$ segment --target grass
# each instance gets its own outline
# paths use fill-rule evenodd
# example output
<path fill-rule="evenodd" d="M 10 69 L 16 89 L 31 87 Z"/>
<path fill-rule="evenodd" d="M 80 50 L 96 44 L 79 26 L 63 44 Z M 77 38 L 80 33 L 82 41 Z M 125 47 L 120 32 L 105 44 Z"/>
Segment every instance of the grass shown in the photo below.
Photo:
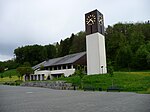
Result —
<path fill-rule="evenodd" d="M 145 91 L 138 91 L 138 93 L 143 94 L 150 94 L 150 88 L 149 88 Z"/>
<path fill-rule="evenodd" d="M 10 70 L 3 72 L 5 73 L 0 73 L 0 75 L 3 75 L 3 78 L 0 78 L 0 83 L 11 82 L 13 82 L 19 79 L 18 78 L 17 75 L 18 77 L 18 71 L 17 73 L 16 69 L 12 69 L 14 70 Z M 11 73 L 11 78 L 9 78 L 9 76 Z"/>
<path fill-rule="evenodd" d="M 17 76 L 12 76 L 12 78 L 7 77 L 1 78 L 0 79 L 0 83 L 11 82 L 13 82 L 19 79 L 18 78 Z"/>
<path fill-rule="evenodd" d="M 3 77 L 9 77 L 10 73 L 12 77 L 13 76 L 17 76 L 19 73 L 15 70 L 17 69 L 13 69 L 11 70 L 5 71 L 4 73 L 0 73 L 0 75 L 3 75 Z"/>
<path fill-rule="evenodd" d="M 123 91 L 137 92 L 140 93 L 149 93 L 150 95 L 150 72 L 115 72 L 113 77 L 109 77 L 111 76 L 109 74 L 97 75 L 87 75 L 82 78 L 82 80 L 80 80 L 80 78 L 78 76 L 66 78 L 61 78 L 57 80 L 64 80 L 68 82 L 73 83 L 79 86 L 84 87 L 91 86 L 97 89 L 102 88 L 105 92 L 107 89 L 107 88 L 111 86 L 113 80 L 113 85 L 120 87 Z"/>
<path fill-rule="evenodd" d="M 143 93 L 150 94 L 150 71 L 142 71 L 140 72 L 114 72 L 114 76 L 112 77 L 111 78 L 109 74 L 97 75 L 85 75 L 81 80 L 79 76 L 75 76 L 69 77 L 64 78 L 62 77 L 58 79 L 54 79 L 53 81 L 59 80 L 63 80 L 69 83 L 71 83 L 78 86 L 82 89 L 84 87 L 91 86 L 95 88 L 97 91 L 100 87 L 101 88 L 105 91 L 108 90 L 106 89 L 112 85 L 112 80 L 114 85 L 119 87 L 123 90 L 122 91 L 132 92 Z M 0 75 L 3 74 L 4 77 L 2 78 L 0 78 L 0 83 L 9 82 L 13 82 L 17 80 L 18 80 L 17 74 L 16 70 L 11 70 L 4 72 L 5 73 L 0 73 Z M 9 78 L 9 74 L 11 74 L 12 78 Z"/>

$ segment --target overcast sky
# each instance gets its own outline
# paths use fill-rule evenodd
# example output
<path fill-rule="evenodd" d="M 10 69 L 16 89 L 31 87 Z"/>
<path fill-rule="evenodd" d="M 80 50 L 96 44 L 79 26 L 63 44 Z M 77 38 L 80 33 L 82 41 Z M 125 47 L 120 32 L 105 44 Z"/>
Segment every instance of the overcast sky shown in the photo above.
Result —
<path fill-rule="evenodd" d="M 104 18 L 105 26 L 112 25 L 119 22 L 135 22 L 140 21 L 138 22 L 150 20 L 150 10 L 149 6 L 150 4 L 150 0 L 0 0 L 0 61 L 4 61 L 10 59 L 14 57 L 13 50 L 20 46 L 37 44 L 44 45 L 48 44 L 52 44 L 66 38 L 66 37 L 70 37 L 71 33 L 76 33 L 82 30 L 83 31 L 85 30 L 84 21 L 84 14 L 90 11 L 97 9 L 104 14 Z"/>

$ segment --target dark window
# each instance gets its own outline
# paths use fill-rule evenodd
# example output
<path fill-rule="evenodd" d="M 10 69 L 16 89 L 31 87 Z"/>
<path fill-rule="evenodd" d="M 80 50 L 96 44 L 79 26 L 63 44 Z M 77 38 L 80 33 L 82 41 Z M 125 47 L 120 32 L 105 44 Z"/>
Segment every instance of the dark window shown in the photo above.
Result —
<path fill-rule="evenodd" d="M 76 65 L 72 65 L 74 66 L 72 67 L 76 69 Z"/>
<path fill-rule="evenodd" d="M 61 66 L 58 66 L 58 70 L 61 70 Z"/>
<path fill-rule="evenodd" d="M 57 66 L 54 66 L 54 70 L 57 70 Z"/>
<path fill-rule="evenodd" d="M 66 69 L 66 65 L 63 65 L 63 69 Z"/>
<path fill-rule="evenodd" d="M 37 75 L 35 75 L 35 80 L 37 80 Z"/>
<path fill-rule="evenodd" d="M 42 74 L 42 80 L 44 80 L 44 74 Z"/>
<path fill-rule="evenodd" d="M 38 76 L 38 80 L 40 80 L 41 79 L 39 74 Z"/>
<path fill-rule="evenodd" d="M 71 65 L 68 65 L 68 69 L 71 69 Z"/>

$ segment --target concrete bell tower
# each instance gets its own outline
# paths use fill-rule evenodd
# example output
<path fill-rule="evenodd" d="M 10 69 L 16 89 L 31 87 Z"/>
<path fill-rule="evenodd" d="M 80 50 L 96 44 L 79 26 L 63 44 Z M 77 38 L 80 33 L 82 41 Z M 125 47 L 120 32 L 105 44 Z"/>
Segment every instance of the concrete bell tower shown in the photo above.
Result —
<path fill-rule="evenodd" d="M 99 10 L 95 10 L 85 14 L 85 19 L 86 35 L 86 44 L 87 60 L 87 74 L 90 75 L 99 74 L 103 74 L 107 73 L 106 62 L 106 58 L 105 45 L 104 28 L 104 21 L 103 14 L 98 11 Z"/>

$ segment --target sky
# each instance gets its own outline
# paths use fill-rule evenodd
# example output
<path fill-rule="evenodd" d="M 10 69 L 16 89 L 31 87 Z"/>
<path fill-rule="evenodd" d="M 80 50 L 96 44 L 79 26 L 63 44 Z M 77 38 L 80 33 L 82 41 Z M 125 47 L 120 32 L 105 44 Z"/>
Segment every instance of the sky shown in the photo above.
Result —
<path fill-rule="evenodd" d="M 144 22 L 150 20 L 150 10 L 149 3 L 150 5 L 150 0 L 0 0 L 0 61 L 5 61 L 11 59 L 15 57 L 13 52 L 16 48 L 28 45 L 35 45 L 33 44 L 45 45 L 52 44 L 56 42 L 60 42 L 60 40 L 71 36 L 72 33 L 76 34 L 80 31 L 85 31 L 85 13 L 98 9 L 104 16 L 104 21 L 106 29 L 108 25 L 113 25 L 119 22 Z"/>

